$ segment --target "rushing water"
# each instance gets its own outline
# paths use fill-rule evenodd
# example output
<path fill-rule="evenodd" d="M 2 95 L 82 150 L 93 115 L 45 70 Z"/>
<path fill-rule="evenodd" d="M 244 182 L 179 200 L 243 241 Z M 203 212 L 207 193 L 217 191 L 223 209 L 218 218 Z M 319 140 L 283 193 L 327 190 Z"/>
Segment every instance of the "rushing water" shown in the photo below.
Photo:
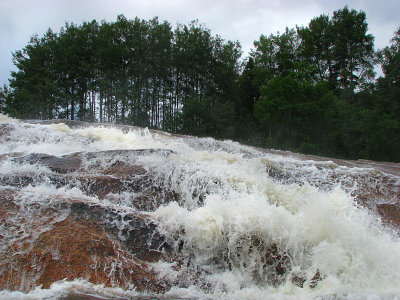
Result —
<path fill-rule="evenodd" d="M 0 155 L 13 157 L 38 153 L 60 156 L 73 153 L 128 149 L 160 149 L 173 151 L 167 156 L 161 152 L 154 152 L 134 158 L 154 176 L 153 182 L 175 193 L 179 200 L 157 206 L 147 214 L 157 221 L 159 232 L 167 237 L 168 243 L 184 257 L 190 257 L 186 272 L 195 271 L 202 280 L 183 286 L 176 286 L 160 297 L 174 298 L 223 299 L 306 299 L 314 298 L 329 299 L 391 299 L 400 297 L 400 243 L 397 233 L 390 228 L 382 226 L 380 220 L 374 212 L 357 203 L 354 197 L 366 190 L 363 200 L 371 208 L 375 202 L 392 202 L 396 200 L 391 189 L 382 191 L 373 197 L 368 191 L 377 189 L 381 179 L 388 175 L 369 168 L 341 166 L 331 161 L 317 161 L 300 159 L 291 154 L 261 150 L 230 141 L 219 141 L 209 138 L 175 136 L 140 128 L 86 127 L 70 127 L 62 123 L 46 125 L 20 121 L 1 116 L 0 122 L 13 129 L 2 136 Z M 0 163 L 0 176 L 19 173 L 41 178 L 43 183 L 24 187 L 25 201 L 44 205 L 47 194 L 80 197 L 104 206 L 111 205 L 109 199 L 100 199 L 68 186 L 55 187 L 45 177 L 52 173 L 48 168 L 4 159 Z M 148 297 L 132 289 L 108 288 L 78 279 L 70 282 L 66 281 L 57 282 L 49 289 L 38 288 L 28 293 L 0 291 L 0 298 L 44 299 L 80 295 L 91 295 L 102 299 Z M 162 277 L 178 278 L 184 270 L 176 268 L 174 264 L 161 261 L 151 266 Z M 119 195 L 119 207 L 112 206 L 116 212 L 137 209 L 129 203 L 130 195 L 125 192 Z M 3 238 L 0 246 L 3 252 L 13 237 Z M 398 177 L 390 176 L 393 188 L 398 188 Z M 39 234 L 26 229 L 25 233 L 33 239 Z M 6 236 L 6 228 L 0 226 L 2 237 Z M 57 220 L 50 220 L 43 231 Z M 356 181 L 363 177 L 362 183 Z"/>

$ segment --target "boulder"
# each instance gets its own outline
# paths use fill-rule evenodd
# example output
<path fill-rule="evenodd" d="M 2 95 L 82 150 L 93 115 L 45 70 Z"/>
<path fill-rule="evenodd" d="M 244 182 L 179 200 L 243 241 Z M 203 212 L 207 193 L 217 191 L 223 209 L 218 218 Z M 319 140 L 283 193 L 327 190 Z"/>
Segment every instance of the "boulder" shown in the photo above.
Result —
<path fill-rule="evenodd" d="M 157 277 L 149 264 L 162 260 L 170 261 L 176 259 L 162 234 L 158 232 L 156 223 L 143 211 L 151 211 L 163 203 L 170 201 L 177 197 L 174 193 L 155 188 L 152 183 L 152 176 L 139 164 L 123 162 L 123 156 L 145 155 L 156 150 L 119 150 L 90 153 L 80 153 L 59 157 L 43 154 L 35 154 L 24 156 L 15 155 L 13 162 L 48 167 L 51 172 L 46 176 L 57 187 L 65 186 L 78 188 L 90 198 L 86 199 L 58 196 L 37 202 L 28 200 L 21 195 L 23 187 L 42 185 L 45 179 L 40 176 L 34 177 L 25 174 L 4 175 L 0 176 L 0 183 L 9 188 L 0 190 L 0 224 L 2 224 L 3 241 L 0 253 L 0 289 L 28 292 L 40 285 L 45 289 L 58 280 L 72 280 L 82 278 L 92 283 L 125 288 L 135 287 L 137 291 L 145 291 L 151 293 L 163 293 L 168 287 L 168 281 Z M 138 197 L 132 197 L 132 204 L 142 212 L 137 212 L 134 208 L 120 212 L 117 205 L 112 205 L 112 199 L 124 192 L 137 193 Z M 110 164 L 101 165 L 96 163 L 96 159 L 109 160 Z M 167 156 L 169 151 L 164 151 Z"/>

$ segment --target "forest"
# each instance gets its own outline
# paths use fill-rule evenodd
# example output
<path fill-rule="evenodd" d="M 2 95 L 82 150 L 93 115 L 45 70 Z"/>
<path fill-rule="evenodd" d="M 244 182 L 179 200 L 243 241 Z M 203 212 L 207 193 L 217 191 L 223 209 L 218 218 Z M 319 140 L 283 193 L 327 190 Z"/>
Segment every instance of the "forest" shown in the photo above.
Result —
<path fill-rule="evenodd" d="M 248 55 L 243 58 L 240 42 L 225 40 L 197 21 L 173 27 L 169 22 L 155 18 L 150 20 L 128 19 L 121 15 L 113 22 L 95 20 L 79 24 L 67 23 L 57 32 L 50 29 L 42 36 L 34 35 L 23 49 L 13 52 L 13 62 L 18 71 L 11 72 L 9 83 L 0 88 L 0 112 L 16 118 L 31 119 L 65 119 L 135 125 L 163 130 L 168 132 L 235 140 L 250 145 L 339 158 L 380 160 L 400 162 L 400 27 L 394 33 L 389 45 L 382 49 L 375 49 L 373 36 L 369 34 L 365 12 L 352 9 L 347 6 L 329 15 L 321 15 L 312 19 L 306 27 L 287 28 L 275 34 L 261 35 Z M 376 71 L 381 69 L 381 75 L 377 78 Z"/>

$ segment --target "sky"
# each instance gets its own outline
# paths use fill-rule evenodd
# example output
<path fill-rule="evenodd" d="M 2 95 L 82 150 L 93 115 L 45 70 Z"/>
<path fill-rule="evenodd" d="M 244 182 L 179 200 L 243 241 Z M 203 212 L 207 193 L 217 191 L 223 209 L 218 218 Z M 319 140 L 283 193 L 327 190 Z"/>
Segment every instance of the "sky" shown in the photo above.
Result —
<path fill-rule="evenodd" d="M 259 39 L 260 35 L 269 35 L 284 31 L 285 27 L 306 26 L 312 18 L 325 14 L 332 16 L 333 12 L 346 6 L 357 10 L 366 12 L 369 32 L 375 36 L 375 48 L 379 49 L 388 45 L 396 30 L 400 25 L 400 0 L 243 0 L 0 0 L 0 86 L 7 84 L 10 77 L 10 72 L 16 70 L 12 63 L 12 52 L 24 48 L 35 33 L 41 36 L 50 28 L 57 33 L 68 21 L 79 25 L 84 21 L 98 20 L 115 21 L 118 15 L 122 14 L 129 19 L 139 18 L 147 20 L 157 16 L 162 21 L 167 20 L 174 28 L 178 23 L 185 24 L 196 19 L 210 29 L 213 35 L 220 35 L 224 40 L 240 41 L 245 58 L 253 46 L 253 42 Z"/>

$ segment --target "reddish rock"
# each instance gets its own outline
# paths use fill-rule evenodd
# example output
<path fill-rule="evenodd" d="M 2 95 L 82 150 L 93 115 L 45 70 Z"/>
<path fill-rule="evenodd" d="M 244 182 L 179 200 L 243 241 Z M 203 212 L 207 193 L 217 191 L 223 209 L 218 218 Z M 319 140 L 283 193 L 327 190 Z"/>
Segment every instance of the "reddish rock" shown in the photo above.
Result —
<path fill-rule="evenodd" d="M 395 204 L 378 204 L 377 207 L 377 211 L 381 217 L 383 222 L 387 225 L 392 227 L 396 229 L 400 229 L 400 207 L 399 203 Z"/>
<path fill-rule="evenodd" d="M 157 225 L 148 216 L 138 212 L 129 213 L 114 211 L 112 207 L 89 203 L 84 199 L 50 199 L 43 202 L 22 202 L 19 193 L 23 187 L 40 185 L 44 182 L 41 176 L 33 177 L 22 174 L 0 176 L 0 184 L 11 187 L 0 191 L 0 221 L 3 226 L 2 246 L 0 252 L 0 290 L 14 290 L 28 292 L 40 285 L 45 289 L 58 280 L 71 280 L 82 278 L 92 283 L 125 288 L 134 286 L 137 291 L 145 291 L 151 293 L 163 293 L 168 287 L 168 282 L 158 277 L 147 264 L 161 260 L 173 261 L 175 260 L 165 239 L 157 230 Z M 8 155 L 4 159 L 12 159 L 17 163 L 25 163 L 39 165 L 47 167 L 53 172 L 45 176 L 57 187 L 76 187 L 89 196 L 94 196 L 101 201 L 110 195 L 118 196 L 121 192 L 129 192 L 138 196 L 132 197 L 132 206 L 142 210 L 153 210 L 163 203 L 173 200 L 177 197 L 174 193 L 154 187 L 151 175 L 141 166 L 134 161 L 136 156 L 151 153 L 151 150 L 120 150 L 91 153 L 80 153 L 59 157 L 43 154 L 34 154 L 26 156 Z M 98 159 L 110 162 L 105 164 L 96 163 Z M 122 161 L 129 155 L 129 163 Z M 169 155 L 169 151 L 160 150 Z"/>
<path fill-rule="evenodd" d="M 212 289 L 212 285 L 201 277 L 197 266 L 190 266 L 190 259 L 180 259 L 172 251 L 165 238 L 157 229 L 157 223 L 143 212 L 118 211 L 118 195 L 127 191 L 131 196 L 131 206 L 141 211 L 152 211 L 162 204 L 179 200 L 179 196 L 165 187 L 158 187 L 151 172 L 140 165 L 137 156 L 156 153 L 167 156 L 170 150 L 114 150 L 86 153 L 77 153 L 60 157 L 43 154 L 22 155 L 17 153 L 0 156 L 0 160 L 11 159 L 15 162 L 33 164 L 47 167 L 52 171 L 43 178 L 20 174 L 10 175 L 0 175 L 0 184 L 11 188 L 0 190 L 0 224 L 2 228 L 0 248 L 0 289 L 28 292 L 39 285 L 46 289 L 54 282 L 65 279 L 70 280 L 81 278 L 93 283 L 125 288 L 133 286 L 139 291 L 154 293 L 164 293 L 170 286 L 168 279 L 159 278 L 150 267 L 151 262 L 161 261 L 176 262 L 175 269 L 188 268 L 172 284 L 183 287 L 195 283 L 205 290 Z M 381 216 L 384 223 L 400 229 L 399 187 L 391 175 L 400 175 L 398 165 L 367 162 L 354 162 L 334 160 L 337 165 L 374 167 L 377 171 L 359 175 L 340 175 L 327 167 L 317 165 L 317 169 L 325 168 L 331 177 L 327 176 L 326 182 L 321 182 L 320 178 L 307 178 L 311 184 L 327 189 L 337 181 L 350 190 L 356 182 L 359 186 L 354 195 L 360 204 L 377 211 Z M 266 242 L 254 235 L 238 246 L 237 253 L 224 254 L 220 259 L 231 268 L 242 263 L 240 256 L 255 252 L 264 253 L 260 260 L 262 268 L 253 271 L 255 279 L 266 280 L 272 285 L 279 285 L 290 276 L 294 284 L 302 288 L 306 281 L 304 274 L 292 274 L 290 256 L 276 244 Z M 22 203 L 19 194 L 22 187 L 42 185 L 45 179 L 56 187 L 78 188 L 94 202 L 88 202 L 84 199 L 59 197 L 38 203 Z M 268 169 L 268 174 L 283 183 L 302 183 L 291 173 L 277 167 Z M 8 142 L 12 130 L 11 126 L 0 124 L 0 142 Z M 71 127 L 89 126 L 80 122 L 60 120 L 42 122 L 43 124 L 64 123 Z M 311 289 L 324 277 L 317 269 L 315 275 L 308 284 Z M 375 201 L 377 199 L 387 199 L 387 203 Z M 121 127 L 127 131 L 133 127 Z M 310 157 L 318 161 L 325 159 Z M 114 199 L 117 205 L 112 207 Z"/>
<path fill-rule="evenodd" d="M 164 292 L 168 284 L 159 279 L 147 264 L 163 259 L 170 261 L 173 257 L 167 255 L 169 248 L 163 236 L 158 233 L 156 224 L 145 215 L 140 213 L 120 214 L 110 208 L 86 203 L 80 199 L 57 199 L 53 204 L 37 203 L 28 203 L 28 208 L 22 208 L 18 199 L 19 191 L 24 186 L 41 184 L 43 179 L 18 175 L 0 176 L 0 183 L 14 187 L 0 192 L 0 220 L 4 230 L 3 243 L 0 253 L 0 289 L 15 290 L 27 292 L 39 285 L 46 289 L 54 282 L 65 279 L 70 280 L 81 278 L 93 283 L 126 288 L 133 285 L 138 291 L 157 292 Z M 15 162 L 35 164 L 49 167 L 54 173 L 48 176 L 51 182 L 58 187 L 68 185 L 72 187 L 77 186 L 87 194 L 103 199 L 110 194 L 117 194 L 125 191 L 140 192 L 137 207 L 152 209 L 164 202 L 167 193 L 153 187 L 149 174 L 139 165 L 133 165 L 118 161 L 105 168 L 95 163 L 86 168 L 82 161 L 88 162 L 105 155 L 112 159 L 119 155 L 139 155 L 145 152 L 141 150 L 135 151 L 128 150 L 85 154 L 79 153 L 63 157 L 38 154 L 14 158 Z"/>
<path fill-rule="evenodd" d="M 159 206 L 173 200 L 177 200 L 178 196 L 167 189 L 162 189 L 155 186 L 151 174 L 134 161 L 137 156 L 158 152 L 165 155 L 169 155 L 171 151 L 162 149 L 158 150 L 149 150 L 116 150 L 82 153 L 77 153 L 60 157 L 44 154 L 33 154 L 25 156 L 20 156 L 12 158 L 14 162 L 33 164 L 47 167 L 54 173 L 46 175 L 56 187 L 68 186 L 71 187 L 77 187 L 90 196 L 95 196 L 103 200 L 108 194 L 120 194 L 124 192 L 136 193 L 132 204 L 139 210 L 151 211 L 155 209 Z M 18 175 L 6 175 L 0 176 L 0 184 L 18 187 L 24 187 L 30 185 L 34 186 L 43 182 L 43 178 L 39 176 L 37 178 L 26 175 L 16 174 Z M 97 162 L 99 159 L 110 162 L 104 165 Z M 130 164 L 122 160 L 128 157 L 129 157 Z"/>
<path fill-rule="evenodd" d="M 153 250 L 154 254 L 148 249 L 147 256 L 142 254 L 147 250 L 142 250 L 139 254 L 129 249 L 115 236 L 110 234 L 111 230 L 101 221 L 87 216 L 91 214 L 94 215 L 110 213 L 99 208 L 93 208 L 94 212 L 86 204 L 86 214 L 80 214 L 83 210 L 72 209 L 67 218 L 59 222 L 55 222 L 48 230 L 41 233 L 38 237 L 33 239 L 32 235 L 17 237 L 13 240 L 8 239 L 8 247 L 0 253 L 0 289 L 17 290 L 26 292 L 31 290 L 38 285 L 47 288 L 54 282 L 65 279 L 70 280 L 81 278 L 93 283 L 126 288 L 131 285 L 135 286 L 138 291 L 159 292 L 164 291 L 167 285 L 159 280 L 156 276 L 148 267 L 145 258 L 149 261 L 161 259 L 161 253 Z M 11 220 L 18 213 L 19 207 L 14 202 L 14 198 L 11 191 L 0 195 L 0 221 L 7 227 L 30 226 L 28 217 L 25 224 L 13 224 Z M 49 208 L 42 211 L 38 218 L 45 217 L 44 220 L 55 219 L 59 216 L 56 209 Z M 138 240 L 147 238 L 143 229 L 131 233 Z M 135 219 L 140 219 L 139 223 L 146 224 L 146 217 L 139 214 L 130 218 Z M 148 225 L 147 236 L 151 233 L 155 235 L 156 225 Z M 68 206 L 68 199 L 65 200 L 64 206 Z M 138 245 L 145 248 L 143 244 Z"/>

